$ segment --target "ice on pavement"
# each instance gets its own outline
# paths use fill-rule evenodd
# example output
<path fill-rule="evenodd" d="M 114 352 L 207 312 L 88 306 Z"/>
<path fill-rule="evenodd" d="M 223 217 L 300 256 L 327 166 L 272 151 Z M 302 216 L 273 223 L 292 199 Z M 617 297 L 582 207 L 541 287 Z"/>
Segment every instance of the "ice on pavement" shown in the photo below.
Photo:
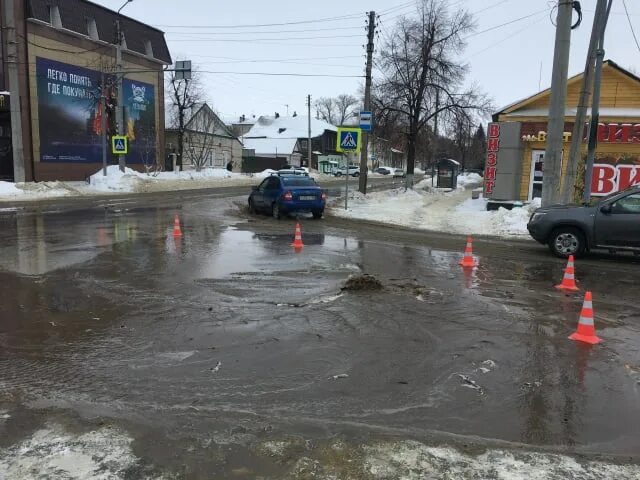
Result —
<path fill-rule="evenodd" d="M 366 454 L 365 465 L 372 477 L 378 479 L 417 480 L 430 478 L 516 480 L 594 480 L 607 479 L 628 480 L 640 478 L 640 465 L 618 465 L 595 461 L 580 463 L 571 457 L 563 455 L 521 451 L 515 452 L 504 450 L 488 450 L 483 454 L 475 456 L 462 453 L 451 447 L 431 447 L 413 441 L 382 444 L 371 447 L 365 447 Z"/>
<path fill-rule="evenodd" d="M 103 480 L 126 477 L 127 471 L 138 463 L 138 459 L 133 455 L 131 447 L 132 439 L 117 429 L 105 427 L 82 434 L 71 434 L 60 426 L 53 424 L 36 431 L 31 436 L 20 443 L 7 448 L 0 448 L 0 479 L 53 478 L 62 478 L 70 480 L 90 479 Z"/>
<path fill-rule="evenodd" d="M 481 184 L 482 178 L 478 174 L 472 173 L 467 175 L 461 175 L 458 180 L 459 187 L 452 191 L 431 188 L 431 179 L 426 179 L 415 185 L 414 189 L 407 190 L 403 188 L 387 191 L 374 192 L 364 195 L 357 192 L 350 193 L 349 208 L 346 212 L 342 207 L 343 200 L 337 199 L 332 203 L 332 212 L 335 216 L 358 219 L 368 220 L 420 229 L 459 234 L 494 235 L 505 237 L 528 237 L 526 226 L 532 212 L 540 206 L 539 198 L 527 205 L 509 210 L 502 208 L 496 211 L 487 211 L 485 198 L 472 199 L 470 187 Z"/>

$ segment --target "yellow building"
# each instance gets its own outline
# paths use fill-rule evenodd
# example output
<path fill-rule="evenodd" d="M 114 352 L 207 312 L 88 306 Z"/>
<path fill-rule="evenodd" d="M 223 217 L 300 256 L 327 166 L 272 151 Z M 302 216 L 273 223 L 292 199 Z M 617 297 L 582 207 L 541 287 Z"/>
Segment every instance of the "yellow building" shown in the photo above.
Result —
<path fill-rule="evenodd" d="M 485 174 L 485 196 L 496 204 L 517 201 L 528 201 L 541 196 L 544 173 L 544 156 L 550 97 L 550 90 L 548 89 L 514 103 L 497 112 L 488 128 L 488 147 Z M 623 189 L 632 184 L 640 184 L 640 78 L 609 60 L 603 65 L 598 136 L 598 144 L 591 188 L 593 196 L 602 196 Z M 563 156 L 568 156 L 583 74 L 568 79 L 564 135 Z M 582 144 L 584 157 L 586 155 L 588 128 L 585 124 Z M 583 172 L 579 172 L 580 177 L 583 181 Z M 566 166 L 563 161 L 563 175 Z"/>

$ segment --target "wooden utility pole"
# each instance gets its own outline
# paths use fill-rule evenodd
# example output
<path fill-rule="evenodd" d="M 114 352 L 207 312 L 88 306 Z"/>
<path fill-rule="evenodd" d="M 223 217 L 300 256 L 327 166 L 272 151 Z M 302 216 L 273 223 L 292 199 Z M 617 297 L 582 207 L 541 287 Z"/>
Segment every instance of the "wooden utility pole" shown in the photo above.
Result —
<path fill-rule="evenodd" d="M 558 0 L 558 6 L 551 91 L 547 141 L 544 157 L 544 171 L 542 197 L 542 205 L 547 206 L 559 202 L 563 138 L 567 82 L 571 32 L 571 27 L 573 0 Z"/>
<path fill-rule="evenodd" d="M 571 145 L 566 172 L 562 184 L 560 201 L 563 205 L 571 202 L 573 197 L 578 167 L 582 154 L 582 147 L 584 130 L 587 114 L 587 110 L 593 86 L 593 77 L 597 46 L 603 26 L 603 20 L 606 14 L 606 6 L 607 0 L 598 0 L 596 7 L 591 35 L 583 77 L 581 90 L 576 112 L 574 128 L 573 128 Z"/>
<path fill-rule="evenodd" d="M 22 129 L 21 103 L 19 77 L 18 72 L 18 53 L 16 35 L 15 23 L 14 0 L 3 0 L 4 10 L 4 26 L 6 34 L 6 61 L 8 76 L 8 89 L 10 93 L 10 108 L 13 163 L 13 176 L 15 182 L 26 182 Z"/>
<path fill-rule="evenodd" d="M 370 11 L 368 21 L 368 31 L 367 56 L 364 99 L 364 111 L 371 111 L 371 96 L 372 74 L 372 67 L 374 47 L 374 41 L 376 22 L 376 18 L 375 11 Z M 360 164 L 359 190 L 361 193 L 366 194 L 368 171 L 368 144 L 369 136 L 367 132 L 362 132 L 362 140 Z M 373 115 L 372 117 L 372 126 L 373 124 Z"/>

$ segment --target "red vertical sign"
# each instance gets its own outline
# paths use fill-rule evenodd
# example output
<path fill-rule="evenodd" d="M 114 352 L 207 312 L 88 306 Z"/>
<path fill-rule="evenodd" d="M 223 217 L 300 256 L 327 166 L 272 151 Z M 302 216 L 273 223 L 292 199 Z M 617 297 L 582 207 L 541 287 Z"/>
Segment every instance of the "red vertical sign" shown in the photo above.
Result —
<path fill-rule="evenodd" d="M 485 181 L 485 194 L 492 194 L 495 184 L 497 168 L 500 137 L 500 123 L 491 123 L 488 127 L 487 156 L 484 175 Z"/>

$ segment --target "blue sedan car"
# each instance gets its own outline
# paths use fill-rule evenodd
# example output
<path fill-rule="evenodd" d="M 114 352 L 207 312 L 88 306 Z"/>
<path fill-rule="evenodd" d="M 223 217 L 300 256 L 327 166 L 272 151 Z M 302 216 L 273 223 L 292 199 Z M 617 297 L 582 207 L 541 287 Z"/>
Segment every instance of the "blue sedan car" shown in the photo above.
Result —
<path fill-rule="evenodd" d="M 282 174 L 284 175 L 273 175 L 267 178 L 258 186 L 253 187 L 248 200 L 249 209 L 251 213 L 260 212 L 267 213 L 278 219 L 283 215 L 298 212 L 311 212 L 314 218 L 321 218 L 323 214 L 327 197 L 325 192 L 312 178 L 304 176 Z"/>

